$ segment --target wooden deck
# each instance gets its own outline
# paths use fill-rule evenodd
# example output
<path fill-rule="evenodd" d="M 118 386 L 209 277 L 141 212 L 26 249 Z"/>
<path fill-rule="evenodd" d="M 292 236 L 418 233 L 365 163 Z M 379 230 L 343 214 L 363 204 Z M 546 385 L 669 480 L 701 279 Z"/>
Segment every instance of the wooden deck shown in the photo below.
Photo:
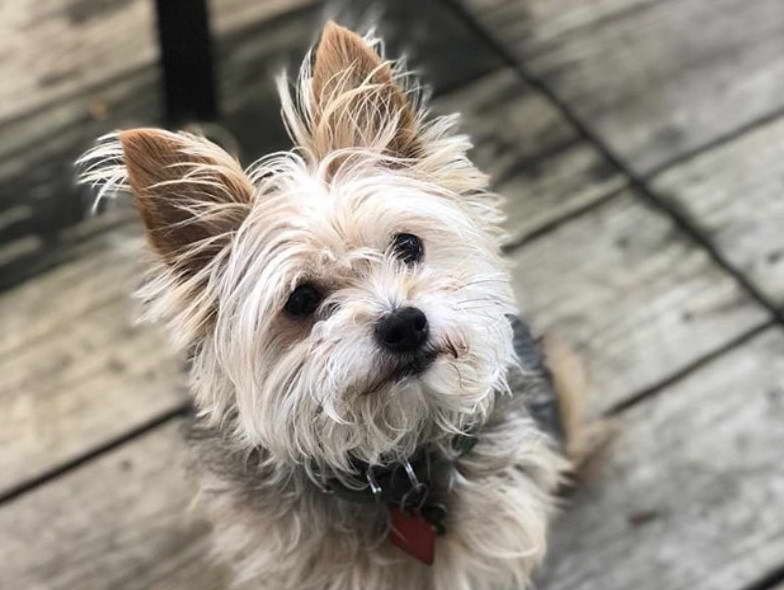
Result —
<path fill-rule="evenodd" d="M 435 110 L 464 113 L 464 127 L 476 140 L 475 157 L 509 198 L 507 248 L 523 308 L 538 332 L 555 331 L 582 355 L 591 374 L 590 411 L 614 419 L 619 434 L 591 466 L 554 529 L 553 547 L 538 586 L 544 590 L 784 590 L 784 20 L 782 0 L 406 0 L 389 5 L 393 47 L 406 47 L 436 91 Z M 140 230 L 132 211 L 121 206 L 87 221 L 69 170 L 74 157 L 103 131 L 160 119 L 151 7 L 142 1 L 20 0 L 0 7 L 0 238 L 0 524 L 0 587 L 25 589 L 222 589 L 227 572 L 203 559 L 208 527 L 188 510 L 194 486 L 183 474 L 180 431 L 187 402 L 182 364 L 157 328 L 134 324 L 136 310 L 128 295 L 138 279 Z M 276 67 L 299 58 L 314 34 L 321 8 L 308 0 L 214 0 L 212 5 L 226 125 L 240 138 L 247 159 L 286 144 L 270 82 Z"/>

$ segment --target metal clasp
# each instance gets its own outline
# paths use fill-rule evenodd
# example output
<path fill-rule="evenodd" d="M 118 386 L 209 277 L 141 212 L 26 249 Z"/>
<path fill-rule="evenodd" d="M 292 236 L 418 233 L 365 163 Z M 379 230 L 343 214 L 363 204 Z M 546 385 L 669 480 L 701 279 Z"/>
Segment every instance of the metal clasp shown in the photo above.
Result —
<path fill-rule="evenodd" d="M 400 501 L 400 507 L 405 510 L 409 508 L 408 503 L 409 499 L 413 497 L 417 503 L 410 507 L 417 511 L 421 509 L 427 498 L 429 491 L 428 485 L 419 481 L 413 468 L 410 462 L 407 460 L 402 464 L 411 484 L 411 489 L 404 494 Z"/>
<path fill-rule="evenodd" d="M 411 483 L 412 487 L 417 488 L 420 484 L 412 465 L 407 459 L 403 464 L 404 468 L 409 479 Z"/>
<path fill-rule="evenodd" d="M 382 491 L 382 487 L 378 484 L 373 473 L 372 468 L 368 468 L 366 472 L 366 478 L 376 502 L 380 502 L 381 498 Z"/>

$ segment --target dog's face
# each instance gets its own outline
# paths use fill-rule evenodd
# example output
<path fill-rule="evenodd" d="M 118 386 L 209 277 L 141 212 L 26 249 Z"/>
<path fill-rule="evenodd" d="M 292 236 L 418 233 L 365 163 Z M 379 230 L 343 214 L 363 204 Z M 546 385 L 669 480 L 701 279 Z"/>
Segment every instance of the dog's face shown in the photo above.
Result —
<path fill-rule="evenodd" d="M 264 446 L 276 460 L 311 462 L 346 470 L 350 455 L 372 463 L 410 454 L 421 441 L 443 439 L 485 415 L 513 357 L 511 332 L 506 315 L 514 312 L 508 274 L 501 259 L 495 229 L 499 216 L 493 197 L 484 191 L 485 179 L 466 159 L 467 140 L 449 133 L 452 118 L 424 122 L 424 114 L 400 84 L 400 75 L 374 51 L 372 42 L 329 24 L 314 55 L 301 72 L 296 100 L 291 99 L 285 79 L 280 84 L 284 116 L 298 148 L 295 152 L 270 156 L 244 172 L 223 150 L 198 137 L 155 130 L 125 131 L 88 154 L 86 179 L 127 185 L 135 193 L 150 242 L 160 261 L 145 291 L 154 313 L 167 319 L 182 344 L 194 348 L 193 384 L 200 411 L 217 425 L 230 418 L 240 442 Z"/>

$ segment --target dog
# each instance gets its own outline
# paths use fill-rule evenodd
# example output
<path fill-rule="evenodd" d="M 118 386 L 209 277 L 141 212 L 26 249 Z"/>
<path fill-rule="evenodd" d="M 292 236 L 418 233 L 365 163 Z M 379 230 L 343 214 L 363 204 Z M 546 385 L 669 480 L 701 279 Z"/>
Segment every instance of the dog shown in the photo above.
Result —
<path fill-rule="evenodd" d="M 381 41 L 328 22 L 293 83 L 283 74 L 277 79 L 283 119 L 296 148 L 267 156 L 246 169 L 220 147 L 197 135 L 137 128 L 108 135 L 80 159 L 83 181 L 99 185 L 99 195 L 132 192 L 155 260 L 141 292 L 148 318 L 167 324 L 176 344 L 190 354 L 190 382 L 196 413 L 190 438 L 201 485 L 200 503 L 212 524 L 215 554 L 232 564 L 237 581 L 253 580 L 257 588 L 280 590 L 491 590 L 525 588 L 545 552 L 548 524 L 557 507 L 557 491 L 570 467 L 559 432 L 551 379 L 527 327 L 519 320 L 508 265 L 501 255 L 501 199 L 488 189 L 488 178 L 468 160 L 469 138 L 455 131 L 457 116 L 433 117 L 403 64 L 385 59 Z"/>

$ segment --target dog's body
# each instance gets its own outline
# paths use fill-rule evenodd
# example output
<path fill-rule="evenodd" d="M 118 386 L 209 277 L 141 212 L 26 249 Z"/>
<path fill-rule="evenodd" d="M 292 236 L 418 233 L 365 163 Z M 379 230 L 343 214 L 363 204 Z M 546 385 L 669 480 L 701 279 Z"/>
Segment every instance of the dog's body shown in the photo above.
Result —
<path fill-rule="evenodd" d="M 486 178 L 466 159 L 467 138 L 452 133 L 454 118 L 427 119 L 425 110 L 406 88 L 406 74 L 381 58 L 375 42 L 328 23 L 316 50 L 303 67 L 294 99 L 284 78 L 280 85 L 284 117 L 298 151 L 271 156 L 245 171 L 223 150 L 198 137 L 155 130 L 133 130 L 111 136 L 84 158 L 86 180 L 133 191 L 158 261 L 143 292 L 151 316 L 169 322 L 178 344 L 192 352 L 191 384 L 198 413 L 193 449 L 203 480 L 203 503 L 213 522 L 216 551 L 235 565 L 238 577 L 272 590 L 410 589 L 437 590 L 522 588 L 544 553 L 547 523 L 554 506 L 553 494 L 567 465 L 553 440 L 532 418 L 531 401 L 549 393 L 549 381 L 532 351 L 526 330 L 510 321 L 515 312 L 508 272 L 500 256 L 497 199 L 486 190 Z M 433 566 L 418 563 L 388 540 L 422 557 L 412 546 L 423 541 L 390 526 L 393 521 L 420 531 L 426 545 L 438 527 Z M 388 495 L 403 470 L 412 484 L 397 495 Z M 474 439 L 473 448 L 458 449 L 454 441 Z"/>
<path fill-rule="evenodd" d="M 294 465 L 283 469 L 258 449 L 250 456 L 241 453 L 221 431 L 197 426 L 193 438 L 196 443 L 194 457 L 202 473 L 211 473 L 204 503 L 214 524 L 215 549 L 235 565 L 238 575 L 263 582 L 259 588 L 400 589 L 516 589 L 526 587 L 530 572 L 543 556 L 547 521 L 553 510 L 552 493 L 564 464 L 541 431 L 553 423 L 534 422 L 530 405 L 539 399 L 551 410 L 549 380 L 532 346 L 521 360 L 527 372 L 510 377 L 511 395 L 499 394 L 491 415 L 476 434 L 478 443 L 463 458 L 449 451 L 452 469 L 431 482 L 435 495 L 448 506 L 444 535 L 437 538 L 436 561 L 429 567 L 407 556 L 389 542 L 389 509 L 385 503 L 352 503 L 312 482 L 303 469 Z M 519 351 L 530 345 L 528 333 L 518 325 Z"/>

